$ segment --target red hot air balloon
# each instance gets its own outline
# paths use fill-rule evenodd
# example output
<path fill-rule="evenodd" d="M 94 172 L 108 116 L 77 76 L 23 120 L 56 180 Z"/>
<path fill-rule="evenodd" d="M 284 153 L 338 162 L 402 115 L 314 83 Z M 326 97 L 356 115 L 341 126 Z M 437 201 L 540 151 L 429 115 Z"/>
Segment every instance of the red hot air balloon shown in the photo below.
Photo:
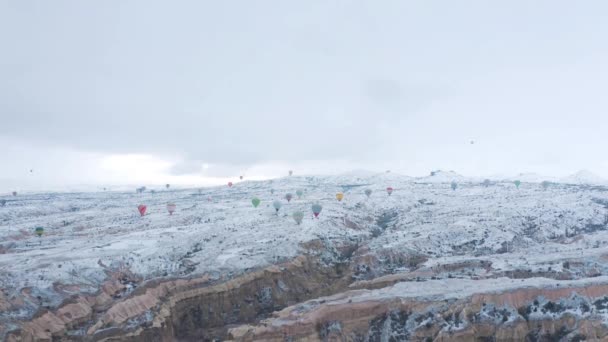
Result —
<path fill-rule="evenodd" d="M 232 182 L 228 182 L 228 186 L 231 187 L 233 186 L 233 183 Z"/>
<path fill-rule="evenodd" d="M 138 210 L 141 216 L 143 217 L 145 215 L 147 208 L 147 206 L 145 205 L 139 205 L 138 208 Z"/>
<path fill-rule="evenodd" d="M 386 190 L 389 196 L 392 194 L 393 190 L 393 188 L 391 187 L 387 187 L 387 188 Z"/>
<path fill-rule="evenodd" d="M 169 203 L 168 205 L 167 203 L 167 209 L 170 215 L 172 215 L 174 211 L 175 213 L 176 207 L 177 206 L 173 203 Z"/>

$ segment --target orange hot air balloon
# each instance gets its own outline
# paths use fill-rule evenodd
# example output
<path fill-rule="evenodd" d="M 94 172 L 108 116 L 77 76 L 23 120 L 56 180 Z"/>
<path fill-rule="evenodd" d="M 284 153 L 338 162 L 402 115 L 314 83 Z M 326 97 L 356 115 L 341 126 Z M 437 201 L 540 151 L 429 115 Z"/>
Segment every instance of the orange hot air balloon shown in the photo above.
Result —
<path fill-rule="evenodd" d="M 387 187 L 387 188 L 386 190 L 389 196 L 392 194 L 393 190 L 393 188 L 391 187 Z"/>
<path fill-rule="evenodd" d="M 175 213 L 176 207 L 177 206 L 173 203 L 169 203 L 168 205 L 167 203 L 167 209 L 170 215 L 172 215 L 174 211 Z"/>
<path fill-rule="evenodd" d="M 233 183 L 232 182 L 228 182 L 228 186 L 231 187 L 233 186 Z"/>
<path fill-rule="evenodd" d="M 340 192 L 336 194 L 336 198 L 338 201 L 342 201 L 343 197 L 344 199 L 344 194 L 341 192 Z"/>
<path fill-rule="evenodd" d="M 147 208 L 147 206 L 145 205 L 139 205 L 138 208 L 138 210 L 141 216 L 143 217 L 145 215 Z"/>

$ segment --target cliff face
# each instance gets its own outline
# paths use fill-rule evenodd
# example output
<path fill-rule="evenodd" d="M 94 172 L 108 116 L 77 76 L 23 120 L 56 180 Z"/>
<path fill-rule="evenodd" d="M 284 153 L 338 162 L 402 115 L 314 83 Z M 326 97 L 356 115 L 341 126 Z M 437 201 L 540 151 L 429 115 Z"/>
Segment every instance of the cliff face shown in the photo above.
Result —
<path fill-rule="evenodd" d="M 54 312 L 46 312 L 27 323 L 17 332 L 9 333 L 6 341 L 69 340 L 129 340 L 136 341 L 211 340 L 224 338 L 230 325 L 258 321 L 276 310 L 309 299 L 344 291 L 350 282 L 351 276 L 348 264 L 321 265 L 316 257 L 301 256 L 292 261 L 249 273 L 231 280 L 210 284 L 208 277 L 152 283 L 140 289 L 124 300 L 116 302 L 96 315 L 92 312 L 99 307 L 97 299 L 107 296 L 104 292 L 96 297 L 77 297 L 74 303 L 66 303 Z M 79 326 L 90 326 L 79 336 L 66 333 Z"/>
<path fill-rule="evenodd" d="M 585 286 L 575 285 L 552 289 L 530 288 L 518 288 L 499 293 L 479 294 L 456 299 L 419 298 L 407 298 L 407 287 L 388 289 L 384 292 L 364 291 L 347 292 L 339 295 L 290 307 L 276 313 L 261 324 L 241 326 L 230 329 L 229 336 L 235 341 L 402 341 L 406 340 L 423 341 L 575 341 L 608 339 L 608 327 L 604 324 L 608 316 L 607 303 L 608 285 L 593 285 Z"/>
<path fill-rule="evenodd" d="M 237 341 L 390 341 L 414 340 L 425 341 L 517 340 L 540 341 L 605 339 L 608 335 L 608 277 L 604 276 L 592 279 L 560 280 L 538 277 L 523 279 L 504 278 L 420 280 L 420 275 L 434 277 L 441 271 L 453 271 L 470 263 L 446 265 L 440 270 L 428 271 L 421 268 L 408 277 L 385 276 L 374 281 L 353 282 L 359 259 L 351 246 L 341 245 L 343 263 L 324 264 L 319 258 L 323 250 L 319 244 L 311 243 L 307 254 L 288 262 L 245 274 L 230 280 L 211 282 L 208 277 L 150 283 L 123 299 L 109 305 L 101 300 L 109 295 L 104 292 L 94 297 L 80 297 L 52 312 L 46 312 L 25 324 L 21 330 L 7 335 L 7 341 L 206 341 L 231 339 Z M 79 327 L 89 327 L 80 335 L 67 333 Z"/>
<path fill-rule="evenodd" d="M 231 189 L 213 189 L 203 194 L 181 191 L 150 194 L 110 194 L 66 195 L 44 194 L 59 204 L 40 210 L 40 196 L 22 197 L 0 216 L 9 226 L 0 232 L 0 275 L 0 338 L 9 341 L 109 341 L 311 340 L 397 341 L 402 340 L 493 340 L 559 340 L 604 339 L 608 303 L 608 188 L 558 185 L 545 189 L 538 185 L 499 183 L 486 187 L 472 183 L 459 184 L 457 191 L 440 182 L 419 183 L 412 180 L 385 175 L 374 178 L 312 177 L 237 184 Z M 271 206 L 252 208 L 250 198 L 271 189 L 285 193 L 297 188 L 307 189 L 303 197 L 284 205 L 278 216 Z M 319 219 L 307 216 L 299 226 L 290 215 L 296 211 L 306 212 L 317 201 L 325 206 Z M 177 203 L 178 211 L 170 216 L 151 209 L 170 200 Z M 49 224 L 48 236 L 32 237 L 26 229 L 33 224 Z M 135 209 L 124 206 L 147 200 L 151 214 L 140 218 Z M 368 199 L 360 186 L 381 190 Z M 336 188 L 346 194 L 342 203 L 333 199 Z M 390 197 L 383 191 L 389 184 L 396 189 Z"/>

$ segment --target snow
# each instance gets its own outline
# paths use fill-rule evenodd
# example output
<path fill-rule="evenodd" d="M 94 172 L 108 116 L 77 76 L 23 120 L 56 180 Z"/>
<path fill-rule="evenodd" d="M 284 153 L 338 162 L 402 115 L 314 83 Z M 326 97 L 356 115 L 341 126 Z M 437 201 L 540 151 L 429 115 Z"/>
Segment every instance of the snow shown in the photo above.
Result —
<path fill-rule="evenodd" d="M 540 175 L 535 173 L 521 173 L 516 176 L 511 177 L 507 179 L 513 181 L 518 180 L 524 183 L 540 183 L 544 181 L 555 181 L 558 179 L 554 177 Z"/>
<path fill-rule="evenodd" d="M 45 193 L 0 197 L 7 200 L 6 206 L 0 207 L 0 285 L 7 297 L 18 295 L 25 286 L 35 289 L 45 304 L 57 305 L 64 298 L 54 290 L 53 283 L 80 285 L 80 292 L 95 292 L 106 277 L 106 268 L 113 270 L 125 267 L 145 280 L 173 276 L 190 276 L 206 273 L 216 278 L 222 275 L 234 275 L 290 259 L 302 253 L 302 243 L 317 239 L 325 241 L 360 241 L 367 244 L 371 253 L 379 254 L 385 251 L 422 254 L 428 257 L 425 268 L 467 260 L 491 260 L 493 269 L 501 271 L 524 269 L 541 270 L 550 266 L 559 271 L 563 260 L 574 259 L 591 263 L 608 251 L 608 188 L 557 184 L 546 189 L 535 183 L 524 183 L 518 190 L 511 181 L 497 182 L 486 188 L 479 183 L 451 172 L 441 172 L 434 176 L 413 178 L 391 173 L 372 174 L 357 172 L 348 175 L 332 176 L 295 176 L 266 181 L 237 181 L 231 189 L 226 186 L 200 189 L 158 189 L 140 194 L 135 192 Z M 479 281 L 467 279 L 442 279 L 420 286 L 410 282 L 395 286 L 393 291 L 426 295 L 462 296 L 476 290 L 501 290 L 515 280 L 501 279 Z M 532 278 L 518 284 L 534 286 L 551 286 L 556 280 Z M 36 308 L 35 302 L 26 312 L 10 312 L 0 318 L 32 316 Z M 300 189 L 305 193 L 300 200 L 296 197 L 288 204 L 284 199 L 285 194 Z M 318 219 L 314 218 L 310 208 L 313 203 L 321 203 L 324 209 Z M 306 214 L 301 225 L 297 225 L 291 216 L 297 210 Z M 148 214 L 141 218 L 136 207 L 140 204 L 148 205 Z M 177 209 L 171 217 L 165 208 L 168 202 L 176 203 Z M 37 226 L 45 227 L 45 234 L 39 239 L 32 233 Z M 284 202 L 277 216 L 272 205 L 274 199 Z M 250 204 L 253 196 L 263 200 L 257 209 Z M 456 178 L 460 186 L 454 192 L 448 184 Z M 346 195 L 342 202 L 335 201 L 335 194 L 340 191 Z M 361 229 L 347 228 L 346 219 L 357 224 Z M 396 189 L 391 196 L 386 195 L 387 185 Z M 368 188 L 374 190 L 369 200 L 363 192 Z M 606 281 L 603 275 L 587 281 Z M 608 269 L 602 264 L 597 267 L 608 274 Z M 383 289 L 373 295 L 383 295 Z"/>
<path fill-rule="evenodd" d="M 587 170 L 582 170 L 578 172 L 567 177 L 565 177 L 559 180 L 562 183 L 571 184 L 575 184 L 582 185 L 580 184 L 597 185 L 604 185 L 608 184 L 608 181 Z"/>
<path fill-rule="evenodd" d="M 441 183 L 462 182 L 469 182 L 473 180 L 468 178 L 467 178 L 453 171 L 448 171 L 436 170 L 438 171 L 433 171 L 431 175 L 417 178 L 415 182 L 422 183 Z"/>

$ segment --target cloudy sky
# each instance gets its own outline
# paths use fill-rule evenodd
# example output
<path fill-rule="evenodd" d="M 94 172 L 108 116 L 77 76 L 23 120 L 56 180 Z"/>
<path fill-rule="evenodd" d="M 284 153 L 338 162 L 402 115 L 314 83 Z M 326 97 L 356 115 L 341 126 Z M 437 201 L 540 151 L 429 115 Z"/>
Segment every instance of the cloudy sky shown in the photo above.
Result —
<path fill-rule="evenodd" d="M 425 175 L 432 169 L 452 169 L 464 175 L 513 175 L 526 171 L 561 176 L 586 168 L 608 179 L 608 1 L 409 1 L 395 0 L 371 1 L 321 0 L 295 1 L 152 1 L 0 0 L 0 190 L 136 184 L 163 184 L 204 185 L 222 183 L 243 174 L 250 179 L 283 176 L 290 168 L 300 174 L 345 172 L 352 169 L 391 170 L 410 175 Z"/>

